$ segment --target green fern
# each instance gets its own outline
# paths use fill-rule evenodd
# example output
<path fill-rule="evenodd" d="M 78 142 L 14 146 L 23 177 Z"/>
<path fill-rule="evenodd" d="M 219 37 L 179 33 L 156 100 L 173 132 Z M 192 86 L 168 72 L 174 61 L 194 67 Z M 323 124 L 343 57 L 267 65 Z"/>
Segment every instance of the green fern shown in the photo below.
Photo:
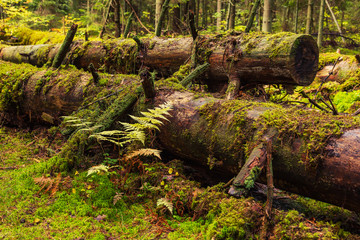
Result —
<path fill-rule="evenodd" d="M 161 198 L 157 200 L 157 207 L 165 206 L 171 213 L 172 215 L 173 213 L 173 203 L 171 202 L 166 198 Z"/>
<path fill-rule="evenodd" d="M 77 128 L 78 131 L 86 131 L 93 132 L 102 127 L 104 125 L 94 125 L 94 123 L 89 121 L 85 121 L 84 119 L 73 116 L 64 116 L 63 119 L 63 123 L 69 127 L 72 127 Z"/>
<path fill-rule="evenodd" d="M 99 141 L 108 141 L 120 146 L 123 147 L 125 144 L 138 141 L 145 145 L 146 135 L 146 131 L 153 130 L 159 130 L 158 126 L 164 123 L 158 119 L 169 120 L 164 116 L 166 115 L 170 116 L 169 111 L 171 110 L 171 106 L 167 104 L 163 104 L 153 109 L 149 109 L 148 112 L 140 112 L 144 117 L 138 117 L 130 115 L 131 118 L 137 122 L 131 123 L 120 122 L 123 126 L 125 130 L 120 130 L 104 131 L 90 135 L 89 137 L 97 139 Z"/>
<path fill-rule="evenodd" d="M 138 150 L 133 151 L 125 156 L 126 159 L 131 159 L 138 156 L 154 156 L 160 159 L 161 161 L 161 157 L 160 155 L 161 151 L 157 149 L 143 148 Z"/>
<path fill-rule="evenodd" d="M 89 169 L 87 175 L 88 176 L 95 173 L 95 174 L 104 173 L 108 173 L 108 172 L 110 168 L 111 167 L 106 166 L 102 164 L 100 165 L 94 166 Z"/>

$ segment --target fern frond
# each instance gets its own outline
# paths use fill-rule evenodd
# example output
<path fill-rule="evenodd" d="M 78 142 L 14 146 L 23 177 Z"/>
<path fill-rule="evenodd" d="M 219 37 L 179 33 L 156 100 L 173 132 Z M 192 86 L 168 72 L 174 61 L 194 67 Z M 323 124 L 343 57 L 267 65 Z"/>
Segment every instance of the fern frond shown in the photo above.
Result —
<path fill-rule="evenodd" d="M 108 173 L 108 171 L 110 167 L 106 166 L 102 164 L 100 165 L 94 166 L 89 169 L 88 172 L 87 176 L 88 176 L 95 173 L 98 174 L 104 172 L 104 173 Z"/>
<path fill-rule="evenodd" d="M 161 198 L 157 200 L 157 207 L 165 206 L 171 213 L 172 215 L 173 213 L 173 203 L 171 202 L 166 198 Z"/>
<path fill-rule="evenodd" d="M 94 126 L 87 128 L 83 128 L 78 131 L 87 131 L 92 132 L 104 126 L 102 125 L 94 125 Z"/>
<path fill-rule="evenodd" d="M 141 124 L 139 123 L 135 123 L 131 124 L 131 123 L 120 122 L 120 125 L 121 123 L 124 127 L 124 131 L 130 132 L 131 131 L 140 131 L 146 128 Z"/>
<path fill-rule="evenodd" d="M 61 116 L 61 119 L 62 117 L 64 121 L 72 120 L 79 119 L 78 117 L 74 116 Z"/>
<path fill-rule="evenodd" d="M 127 132 L 120 130 L 111 130 L 107 131 L 104 131 L 90 135 L 89 137 L 91 137 L 98 136 L 98 135 L 110 137 L 111 136 L 116 136 L 121 137 L 127 135 Z"/>
<path fill-rule="evenodd" d="M 151 123 L 153 122 L 151 121 L 156 119 L 154 119 L 143 117 L 137 117 L 130 115 L 129 116 L 136 121 L 145 129 L 154 129 L 159 130 L 159 129 L 156 125 L 156 124 Z M 161 124 L 163 124 L 159 121 L 157 120 L 155 121 L 157 121 Z"/>
<path fill-rule="evenodd" d="M 133 131 L 129 132 L 126 136 L 125 135 L 122 139 L 130 141 L 140 141 L 144 146 L 145 144 L 146 136 L 144 132 L 142 131 Z"/>
<path fill-rule="evenodd" d="M 154 156 L 160 159 L 161 161 L 161 157 L 160 155 L 161 151 L 157 149 L 144 148 L 131 152 L 131 153 L 126 155 L 125 158 L 128 159 L 126 160 L 131 159 L 137 156 Z"/>
<path fill-rule="evenodd" d="M 71 127 L 87 127 L 92 125 L 94 123 L 90 122 L 80 122 L 82 123 L 77 123 L 69 125 Z"/>
<path fill-rule="evenodd" d="M 77 119 L 64 120 L 64 123 L 68 124 L 71 123 L 80 123 L 82 119 L 76 118 Z"/>
<path fill-rule="evenodd" d="M 130 116 L 135 120 L 139 122 L 139 123 L 146 122 L 156 125 L 163 125 L 163 122 L 162 121 L 155 118 L 147 117 L 138 117 Z"/>

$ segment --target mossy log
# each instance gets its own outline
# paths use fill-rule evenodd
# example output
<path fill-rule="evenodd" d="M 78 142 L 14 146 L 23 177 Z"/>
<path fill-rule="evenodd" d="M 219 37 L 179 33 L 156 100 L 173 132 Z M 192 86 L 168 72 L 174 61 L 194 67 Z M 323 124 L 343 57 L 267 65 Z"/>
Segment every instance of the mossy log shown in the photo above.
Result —
<path fill-rule="evenodd" d="M 91 62 L 97 69 L 112 73 L 137 73 L 141 65 L 145 66 L 163 76 L 168 76 L 178 70 L 180 66 L 190 60 L 194 43 L 198 44 L 195 51 L 197 64 L 208 62 L 210 66 L 207 72 L 207 82 L 210 90 L 216 91 L 227 84 L 229 76 L 240 79 L 241 85 L 252 84 L 270 84 L 309 85 L 314 79 L 318 65 L 318 48 L 312 37 L 307 35 L 298 35 L 289 33 L 271 34 L 252 33 L 233 36 L 201 37 L 195 42 L 190 38 L 184 38 L 166 39 L 162 38 L 142 39 L 143 47 L 139 47 L 133 39 L 114 40 L 101 42 L 76 42 L 72 44 L 72 48 L 67 57 L 68 61 L 78 68 L 86 69 Z M 55 45 L 43 45 L 41 46 L 23 46 L 3 48 L 0 54 L 2 60 L 17 62 L 27 62 L 39 66 L 52 59 L 59 47 Z"/>
<path fill-rule="evenodd" d="M 298 109 L 294 107 L 287 108 L 274 104 L 235 100 L 220 100 L 207 97 L 199 97 L 187 92 L 162 93 L 156 97 L 159 102 L 165 101 L 173 105 L 172 117 L 162 126 L 159 138 L 163 147 L 175 155 L 196 163 L 207 166 L 217 175 L 232 177 L 236 175 L 253 149 L 261 143 L 266 141 L 264 137 L 271 135 L 273 140 L 273 159 L 274 181 L 275 187 L 327 202 L 352 210 L 360 212 L 360 154 L 358 150 L 360 146 L 358 139 L 360 139 L 359 118 L 348 116 L 333 116 L 313 110 Z M 260 178 L 265 182 L 265 174 Z"/>
<path fill-rule="evenodd" d="M 75 68 L 61 69 L 48 68 L 48 69 L 35 67 L 28 64 L 17 64 L 0 61 L 0 87 L 1 91 L 0 98 L 0 110 L 3 120 L 10 124 L 19 125 L 32 123 L 47 122 L 53 124 L 59 124 L 61 121 L 60 117 L 71 114 L 73 111 L 77 111 L 81 105 L 90 103 L 109 94 L 122 90 L 126 91 L 136 85 L 140 87 L 140 80 L 137 76 L 131 75 L 118 75 L 102 74 L 98 83 L 93 82 L 92 74 Z"/>
<path fill-rule="evenodd" d="M 356 211 L 360 211 L 360 158 L 359 145 L 360 131 L 359 127 L 360 117 L 334 116 L 313 110 L 299 109 L 295 107 L 286 108 L 277 104 L 240 100 L 223 100 L 207 97 L 202 97 L 186 91 L 181 92 L 167 89 L 165 84 L 158 83 L 157 95 L 151 104 L 167 102 L 173 105 L 172 117 L 162 125 L 159 138 L 163 147 L 178 156 L 207 166 L 215 172 L 224 176 L 235 176 L 253 149 L 264 141 L 266 136 L 273 136 L 273 163 L 275 186 L 287 190 L 331 203 Z M 58 123 L 60 116 L 69 114 L 79 108 L 118 91 L 123 91 L 121 96 L 127 96 L 140 86 L 140 78 L 128 76 L 103 74 L 98 85 L 93 82 L 91 74 L 75 69 L 40 69 L 27 64 L 15 64 L 0 62 L 0 87 L 1 91 L 0 106 L 2 118 L 13 124 L 24 122 L 44 121 Z M 103 111 L 107 114 L 102 114 L 103 119 L 113 119 L 108 115 L 118 111 Z M 137 99 L 138 94 L 133 94 L 130 102 Z M 91 115 L 99 114 L 93 108 Z M 180 84 L 179 88 L 184 89 Z"/>

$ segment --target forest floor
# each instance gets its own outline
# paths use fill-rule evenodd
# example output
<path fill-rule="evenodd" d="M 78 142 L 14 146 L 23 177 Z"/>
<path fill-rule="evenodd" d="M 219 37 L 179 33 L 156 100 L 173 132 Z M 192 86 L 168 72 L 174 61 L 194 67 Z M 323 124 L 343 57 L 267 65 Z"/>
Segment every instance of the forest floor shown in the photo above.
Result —
<path fill-rule="evenodd" d="M 223 182 L 206 188 L 192 179 L 193 172 L 185 169 L 181 161 L 175 160 L 166 162 L 145 160 L 130 164 L 121 162 L 112 151 L 103 154 L 100 160 L 109 164 L 121 164 L 111 172 L 88 175 L 87 168 L 61 173 L 42 172 L 49 158 L 59 152 L 65 140 L 59 133 L 54 140 L 47 129 L 39 129 L 30 131 L 1 127 L 0 135 L 0 239 L 262 239 L 266 235 L 273 239 L 360 239 L 360 215 L 337 207 L 293 194 L 277 191 L 275 197 L 272 222 L 264 221 L 264 207 L 266 199 L 264 194 L 253 192 L 253 196 L 237 199 L 228 196 Z"/>

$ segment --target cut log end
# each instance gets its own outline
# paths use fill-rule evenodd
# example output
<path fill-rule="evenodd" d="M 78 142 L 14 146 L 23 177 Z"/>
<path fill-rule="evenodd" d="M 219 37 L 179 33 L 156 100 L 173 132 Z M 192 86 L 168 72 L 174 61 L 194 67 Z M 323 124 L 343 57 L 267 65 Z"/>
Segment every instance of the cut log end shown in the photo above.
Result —
<path fill-rule="evenodd" d="M 301 86 L 305 86 L 310 85 L 313 81 L 315 77 L 318 68 L 319 58 L 319 50 L 317 45 L 314 39 L 309 35 L 301 35 L 294 41 L 291 48 L 289 66 L 290 71 L 293 78 L 296 83 Z"/>

